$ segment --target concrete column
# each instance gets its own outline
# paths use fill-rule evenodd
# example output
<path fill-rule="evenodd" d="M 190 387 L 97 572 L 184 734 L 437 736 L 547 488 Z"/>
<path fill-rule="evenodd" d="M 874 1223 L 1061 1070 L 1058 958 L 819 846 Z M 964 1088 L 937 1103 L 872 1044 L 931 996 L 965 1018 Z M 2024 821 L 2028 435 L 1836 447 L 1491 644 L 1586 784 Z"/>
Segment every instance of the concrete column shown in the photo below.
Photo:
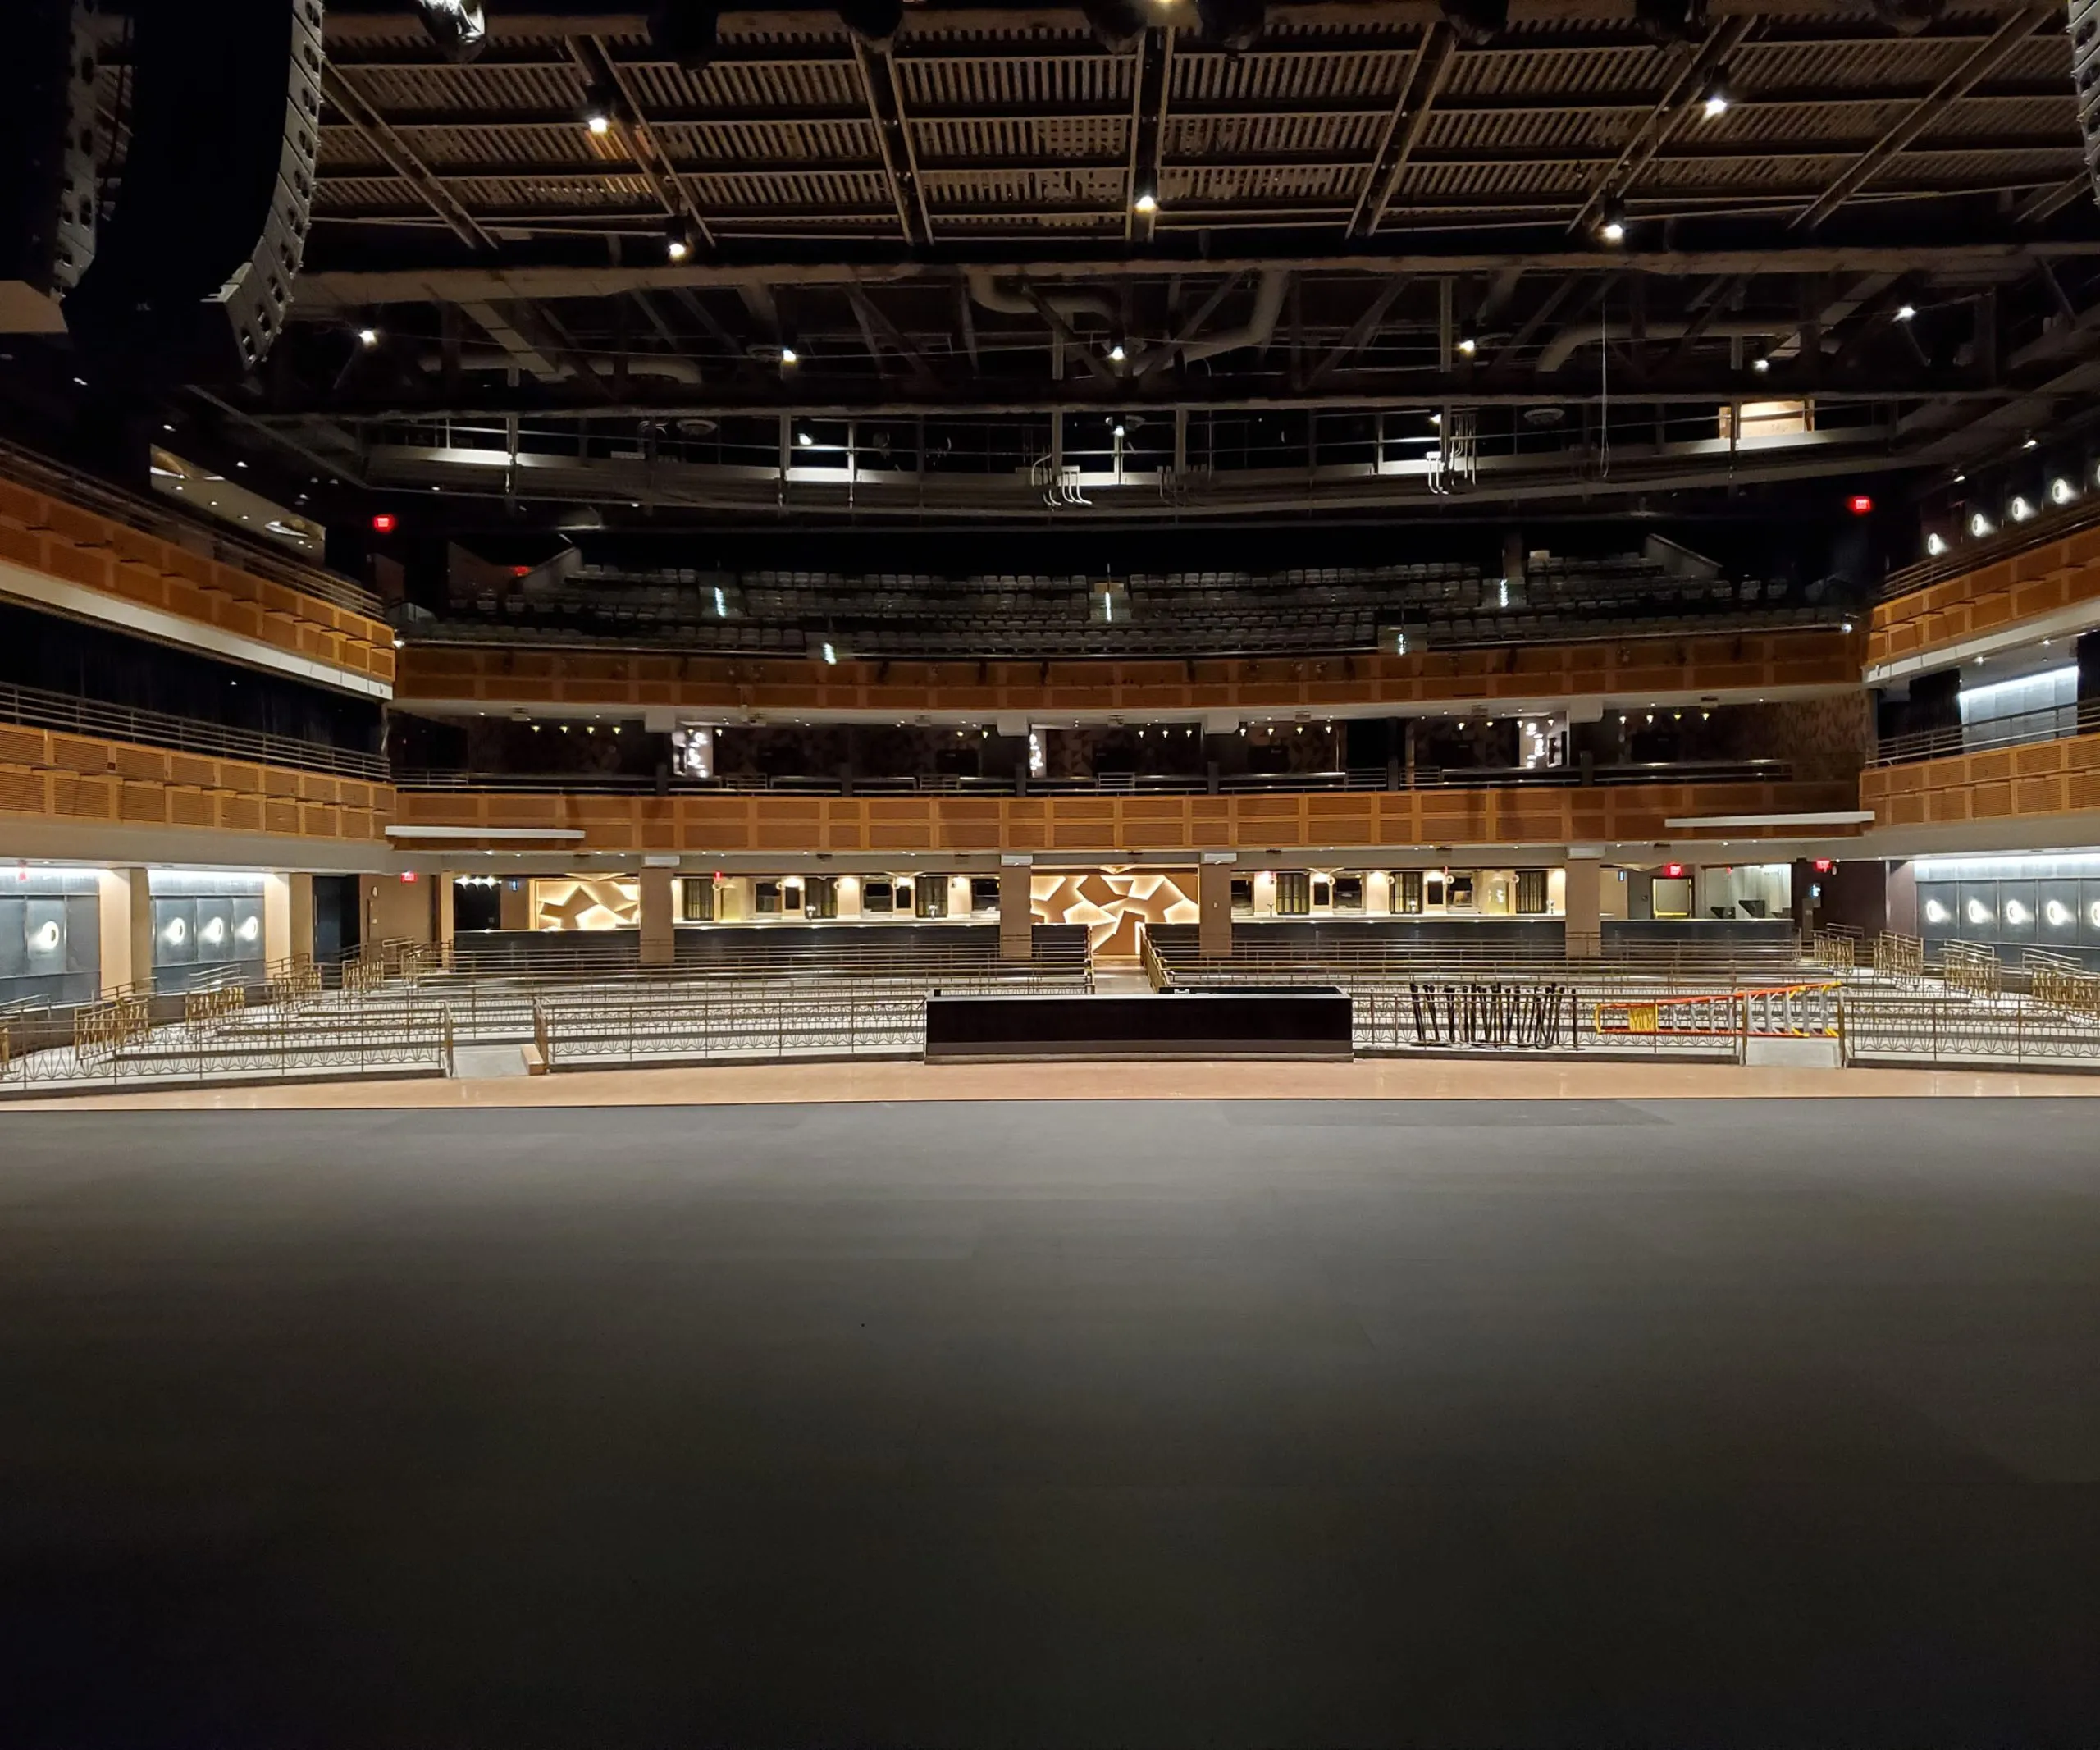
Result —
<path fill-rule="evenodd" d="M 999 875 L 1001 957 L 1007 960 L 1032 959 L 1031 866 L 1026 864 L 1002 864 Z"/>
<path fill-rule="evenodd" d="M 1205 861 L 1198 866 L 1198 955 L 1205 960 L 1230 958 L 1233 938 L 1230 893 L 1233 864 Z"/>
<path fill-rule="evenodd" d="M 1600 958 L 1601 953 L 1600 884 L 1601 861 L 1597 857 L 1570 855 L 1566 866 L 1564 890 L 1566 954 L 1570 960 Z"/>
<path fill-rule="evenodd" d="M 675 961 L 675 921 L 673 893 L 673 871 L 665 867 L 644 867 L 639 876 L 640 963 L 644 966 L 670 966 Z"/>
<path fill-rule="evenodd" d="M 503 879 L 499 889 L 499 925 L 504 930 L 529 930 L 532 926 L 531 914 L 531 879 L 528 875 Z"/>

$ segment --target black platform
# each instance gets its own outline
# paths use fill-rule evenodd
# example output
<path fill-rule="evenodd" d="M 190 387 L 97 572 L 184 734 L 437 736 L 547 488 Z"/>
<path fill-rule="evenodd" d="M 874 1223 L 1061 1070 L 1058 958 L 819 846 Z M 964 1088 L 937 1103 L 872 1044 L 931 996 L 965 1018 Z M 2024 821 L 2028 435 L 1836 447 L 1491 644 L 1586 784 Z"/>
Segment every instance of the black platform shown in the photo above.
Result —
<path fill-rule="evenodd" d="M 928 1062 L 1050 1058 L 1347 1058 L 1353 1054 L 1352 998 L 1337 989 L 1317 987 L 1132 995 L 934 996 L 928 999 L 925 1055 Z"/>

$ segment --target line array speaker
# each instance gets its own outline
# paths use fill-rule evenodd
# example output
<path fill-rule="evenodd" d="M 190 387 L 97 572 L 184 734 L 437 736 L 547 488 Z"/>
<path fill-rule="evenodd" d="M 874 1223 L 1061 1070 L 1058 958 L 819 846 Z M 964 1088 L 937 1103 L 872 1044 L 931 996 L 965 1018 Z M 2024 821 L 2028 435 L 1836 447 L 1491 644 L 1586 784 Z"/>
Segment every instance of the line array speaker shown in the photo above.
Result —
<path fill-rule="evenodd" d="M 121 184 L 95 262 L 66 305 L 67 321 L 94 364 L 153 380 L 235 380 L 262 362 L 282 331 L 309 224 L 322 105 L 322 0 L 159 0 L 139 9 L 133 34 L 133 118 Z"/>
<path fill-rule="evenodd" d="M 2096 199 L 2100 201 L 2100 0 L 2070 0 L 2068 29 L 2071 44 L 2074 86 L 2089 181 L 2093 182 Z"/>
<path fill-rule="evenodd" d="M 93 0 L 21 0 L 21 10 L 11 16 L 6 52 L 0 54 L 0 331 L 61 332 L 66 326 L 58 301 L 72 290 L 95 255 L 97 19 Z"/>

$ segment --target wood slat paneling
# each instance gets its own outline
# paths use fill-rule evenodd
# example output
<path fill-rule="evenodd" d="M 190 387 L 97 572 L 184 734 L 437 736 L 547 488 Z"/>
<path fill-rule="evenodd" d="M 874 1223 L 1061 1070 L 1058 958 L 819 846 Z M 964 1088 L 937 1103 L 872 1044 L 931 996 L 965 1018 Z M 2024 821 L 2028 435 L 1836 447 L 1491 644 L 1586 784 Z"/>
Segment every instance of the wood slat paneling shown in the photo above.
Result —
<path fill-rule="evenodd" d="M 2100 733 L 1866 770 L 1860 779 L 1860 806 L 1875 811 L 1878 826 L 1909 826 L 1974 821 L 2043 818 L 2100 811 Z"/>
<path fill-rule="evenodd" d="M 390 685 L 396 669 L 392 630 L 384 623 L 237 569 L 18 483 L 0 478 L 0 559 L 90 590 L 272 646 L 285 651 Z"/>
<path fill-rule="evenodd" d="M 1869 626 L 1866 659 L 1870 667 L 1924 656 L 2100 598 L 2100 525 L 2074 531 L 2058 539 L 1876 605 Z"/>
<path fill-rule="evenodd" d="M 1860 685 L 1861 646 L 1858 637 L 1829 630 L 1422 651 L 1412 655 L 1187 660 L 944 662 L 858 660 L 829 665 L 810 660 L 416 644 L 401 653 L 395 701 L 470 701 L 491 706 L 672 707 L 696 711 L 853 711 L 908 718 L 922 714 L 1236 711 L 1259 715 L 1376 705 L 1458 704 L 1586 696 L 1644 698 L 1667 694 L 1807 688 L 1836 692 Z"/>
<path fill-rule="evenodd" d="M 0 816 L 253 833 L 264 831 L 321 840 L 381 841 L 395 803 L 391 788 L 361 780 L 296 772 L 9 724 L 0 744 Z M 269 799 L 258 797 L 258 781 Z"/>
<path fill-rule="evenodd" d="M 597 852 L 975 852 L 1274 850 L 1340 846 L 1421 849 L 1447 845 L 1551 844 L 1586 841 L 1636 842 L 1684 837 L 1664 825 L 1670 816 L 1849 809 L 1855 805 L 1851 785 L 1742 783 L 1554 789 L 1273 793 L 1248 796 L 984 797 L 782 797 L 760 794 L 641 797 L 461 792 L 401 793 L 395 816 L 402 824 L 472 828 L 582 829 L 581 850 Z M 1770 835 L 1737 829 L 1733 838 Z"/>

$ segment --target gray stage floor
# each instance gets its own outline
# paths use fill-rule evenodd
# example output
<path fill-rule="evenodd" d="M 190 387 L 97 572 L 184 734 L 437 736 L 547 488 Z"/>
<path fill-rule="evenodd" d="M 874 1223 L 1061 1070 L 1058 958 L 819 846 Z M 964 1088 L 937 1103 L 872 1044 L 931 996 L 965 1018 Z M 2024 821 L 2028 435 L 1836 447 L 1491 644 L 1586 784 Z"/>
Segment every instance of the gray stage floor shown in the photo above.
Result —
<path fill-rule="evenodd" d="M 2084 1100 L 1630 1103 L 984 1105 L 311 1114 L 0 1114 L 0 1743 L 42 1745 L 1807 1743 L 2092 1742 L 2100 1710 L 2100 1141 Z"/>

